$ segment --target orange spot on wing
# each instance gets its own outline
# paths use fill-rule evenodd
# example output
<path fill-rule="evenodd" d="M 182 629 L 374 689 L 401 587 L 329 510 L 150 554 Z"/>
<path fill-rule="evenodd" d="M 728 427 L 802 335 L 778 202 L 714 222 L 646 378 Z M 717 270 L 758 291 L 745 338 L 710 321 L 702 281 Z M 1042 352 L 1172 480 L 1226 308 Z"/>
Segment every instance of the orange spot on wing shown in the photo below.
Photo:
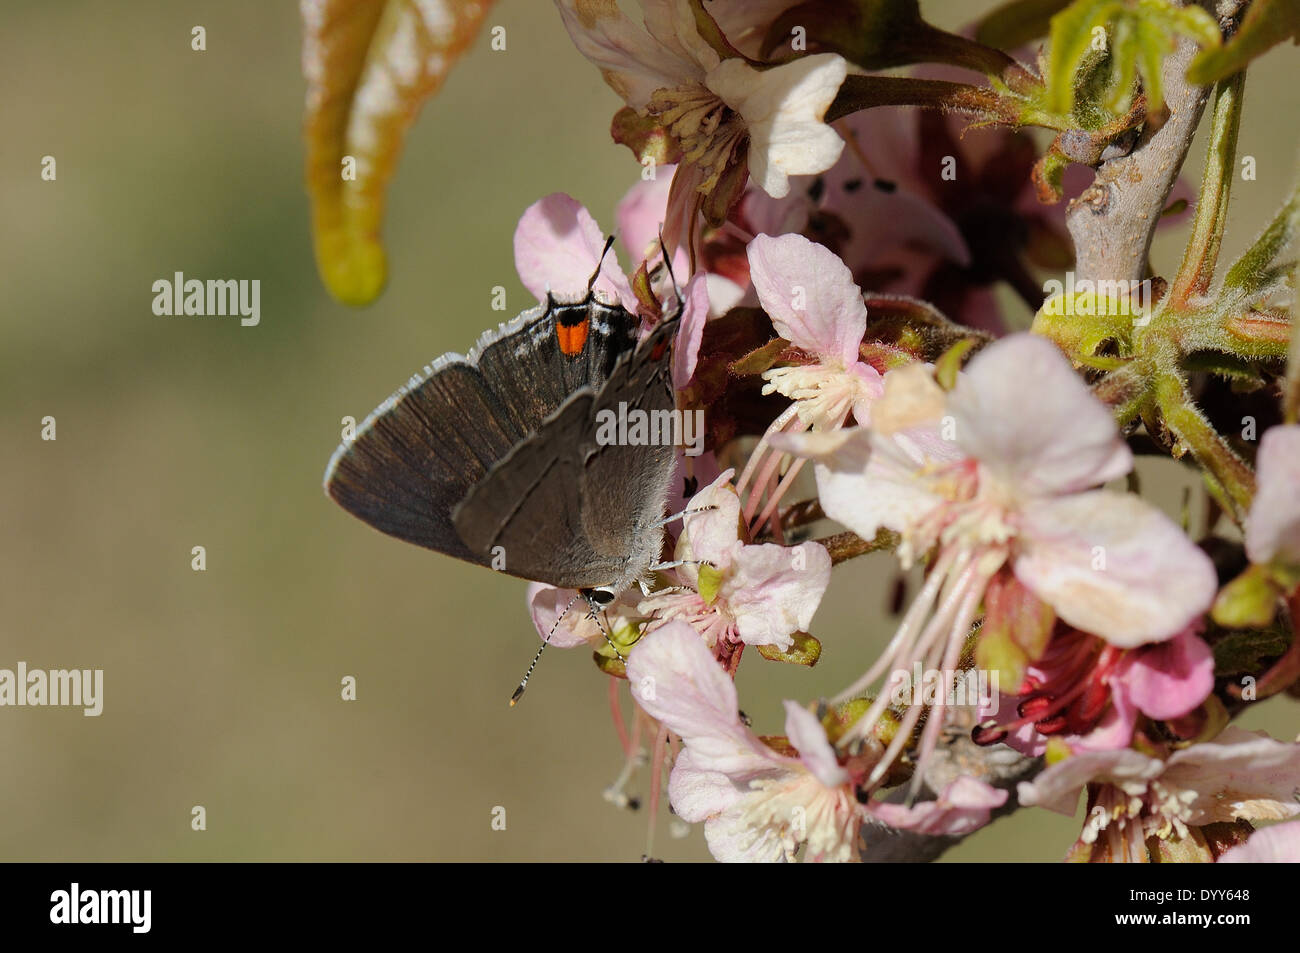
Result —
<path fill-rule="evenodd" d="M 556 328 L 557 339 L 562 353 L 568 356 L 575 356 L 582 353 L 589 333 L 590 324 L 588 319 L 584 318 L 575 324 L 557 323 Z"/>

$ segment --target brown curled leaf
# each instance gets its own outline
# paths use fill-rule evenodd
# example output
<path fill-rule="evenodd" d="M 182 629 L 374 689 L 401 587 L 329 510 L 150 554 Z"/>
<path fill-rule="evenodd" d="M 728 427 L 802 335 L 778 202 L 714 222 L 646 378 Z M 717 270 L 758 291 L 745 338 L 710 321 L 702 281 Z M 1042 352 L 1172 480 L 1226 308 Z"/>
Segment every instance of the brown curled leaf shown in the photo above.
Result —
<path fill-rule="evenodd" d="M 313 208 L 313 236 L 318 269 L 328 290 L 339 301 L 357 306 L 372 302 L 380 293 L 386 280 L 386 258 L 380 238 L 386 186 L 393 173 L 407 131 L 425 99 L 438 90 L 453 65 L 474 39 L 493 0 L 300 0 L 303 23 L 303 71 L 307 86 L 305 119 L 306 177 Z"/>

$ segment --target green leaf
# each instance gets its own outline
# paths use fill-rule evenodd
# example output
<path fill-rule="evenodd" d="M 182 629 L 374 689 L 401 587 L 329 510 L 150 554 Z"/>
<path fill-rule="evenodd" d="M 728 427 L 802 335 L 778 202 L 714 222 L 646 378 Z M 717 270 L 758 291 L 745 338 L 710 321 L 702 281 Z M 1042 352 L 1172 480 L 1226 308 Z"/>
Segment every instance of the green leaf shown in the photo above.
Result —
<path fill-rule="evenodd" d="M 1103 101 L 1113 113 L 1126 110 L 1134 77 L 1140 74 L 1145 89 L 1149 112 L 1163 107 L 1162 62 L 1173 51 L 1177 36 L 1189 37 L 1206 49 L 1217 47 L 1223 42 L 1217 24 L 1206 11 L 1195 5 L 1181 6 L 1172 0 L 1078 0 L 1052 18 L 1044 106 L 1047 111 L 1058 114 L 1075 113 L 1080 87 L 1090 82 L 1089 64 L 1098 65 L 1102 57 L 1109 55 L 1109 90 Z M 1094 49 L 1094 31 L 1105 27 L 1108 37 L 1105 50 Z"/>
<path fill-rule="evenodd" d="M 1262 628 L 1269 625 L 1276 614 L 1281 593 L 1270 578 L 1267 567 L 1253 565 L 1220 591 L 1212 608 L 1212 617 L 1217 624 L 1230 628 Z"/>
<path fill-rule="evenodd" d="M 1296 186 L 1290 199 L 1260 236 L 1247 251 L 1243 253 L 1227 272 L 1224 282 L 1224 289 L 1250 295 L 1258 295 L 1274 274 L 1273 267 L 1278 256 L 1295 238 L 1300 231 L 1300 185 Z"/>
<path fill-rule="evenodd" d="M 757 647 L 759 654 L 768 660 L 813 667 L 819 659 L 821 652 L 821 644 L 815 637 L 803 632 L 795 632 L 793 638 L 793 642 L 790 649 L 783 651 L 773 645 L 761 645 Z"/>
<path fill-rule="evenodd" d="M 1203 52 L 1192 62 L 1187 73 L 1188 80 L 1199 85 L 1206 85 L 1223 79 L 1243 69 L 1256 57 L 1289 38 L 1300 45 L 1300 5 L 1294 0 L 1253 0 L 1237 32 L 1225 46 Z"/>

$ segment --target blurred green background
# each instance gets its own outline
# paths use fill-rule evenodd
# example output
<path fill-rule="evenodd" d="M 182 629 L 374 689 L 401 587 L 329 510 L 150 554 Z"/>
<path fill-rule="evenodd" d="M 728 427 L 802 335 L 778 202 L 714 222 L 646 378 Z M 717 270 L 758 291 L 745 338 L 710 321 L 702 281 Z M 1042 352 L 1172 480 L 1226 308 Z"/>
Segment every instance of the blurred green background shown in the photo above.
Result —
<path fill-rule="evenodd" d="M 413 371 L 444 350 L 463 350 L 504 316 L 489 307 L 492 286 L 505 285 L 512 313 L 532 305 L 514 274 L 510 238 L 520 211 L 551 190 L 573 193 L 610 229 L 615 203 L 640 169 L 606 133 L 617 100 L 573 48 L 550 3 L 504 0 L 487 21 L 507 27 L 507 51 L 491 52 L 484 36 L 416 123 L 393 186 L 385 235 L 390 254 L 390 286 L 374 307 L 353 312 L 328 299 L 314 272 L 302 175 L 300 41 L 296 4 L 254 1 L 7 2 L 0 16 L 0 76 L 6 91 L 0 165 L 4 313 L 0 349 L 0 425 L 7 450 L 0 474 L 0 667 L 104 668 L 104 714 L 90 719 L 75 709 L 0 708 L 0 858 L 18 860 L 322 859 L 637 860 L 646 848 L 646 816 L 619 812 L 600 798 L 622 764 L 600 677 L 585 652 L 552 652 L 517 710 L 505 704 L 537 642 L 523 605 L 524 584 L 381 536 L 327 501 L 318 485 L 346 414 L 360 419 Z M 891 561 L 875 556 L 839 567 L 814 628 L 826 651 L 815 671 L 753 661 L 740 671 L 741 701 L 761 732 L 780 732 L 780 698 L 810 699 L 837 690 L 869 663 L 890 629 L 883 608 Z M 1293 177 L 1300 101 L 1292 51 L 1275 50 L 1251 76 L 1240 151 L 1258 157 L 1259 181 L 1237 184 L 1228 255 L 1261 227 Z M 178 270 L 190 277 L 261 279 L 261 324 L 153 315 L 151 283 Z M 1077 821 L 1034 811 L 997 823 L 950 854 L 952 860 L 1057 860 L 1078 832 Z M 662 819 L 654 853 L 670 861 L 708 858 L 700 831 L 672 840 Z M 935 22 L 956 29 L 991 4 L 929 0 L 922 7 Z M 1155 464 L 1156 499 L 1174 514 L 1186 476 L 1173 463 Z M 1295 709 L 1273 701 L 1247 723 L 1294 735 Z M 1158 271 L 1176 266 L 1182 228 L 1157 246 Z M 207 28 L 207 52 L 190 51 L 190 28 Z M 57 181 L 40 180 L 41 156 L 57 158 Z M 207 572 L 191 571 L 191 547 L 206 546 Z M 40 420 L 57 417 L 58 441 L 40 440 Z M 340 700 L 343 676 L 357 677 L 357 701 Z M 207 808 L 207 831 L 191 831 L 192 806 Z M 506 808 L 507 830 L 490 827 L 495 806 Z"/>

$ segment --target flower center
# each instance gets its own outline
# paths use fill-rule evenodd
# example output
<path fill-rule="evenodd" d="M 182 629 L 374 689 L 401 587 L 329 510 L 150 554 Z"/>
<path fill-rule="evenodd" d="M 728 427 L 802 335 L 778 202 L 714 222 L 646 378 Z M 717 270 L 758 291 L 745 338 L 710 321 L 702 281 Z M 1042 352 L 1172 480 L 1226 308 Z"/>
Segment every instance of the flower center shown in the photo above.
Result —
<path fill-rule="evenodd" d="M 779 393 L 796 402 L 796 413 L 804 424 L 815 429 L 831 429 L 846 419 L 855 400 L 873 397 L 865 379 L 844 369 L 826 364 L 818 363 L 809 365 L 768 369 L 763 375 L 765 382 L 763 394 Z"/>
<path fill-rule="evenodd" d="M 1012 732 L 1031 723 L 1039 734 L 1052 735 L 1064 733 L 1083 735 L 1095 728 L 1111 702 L 1110 678 L 1126 652 L 1085 633 L 1058 633 L 1052 640 L 1046 653 L 1015 693 L 1022 697 L 1017 708 L 1019 719 L 1006 724 L 977 727 L 971 735 L 976 744 L 987 745 L 999 742 Z"/>
<path fill-rule="evenodd" d="M 678 142 L 682 148 L 683 160 L 700 168 L 704 174 L 704 180 L 697 190 L 704 195 L 712 192 L 724 171 L 738 158 L 737 154 L 747 141 L 747 129 L 742 118 L 706 87 L 700 84 L 688 84 L 682 86 L 658 89 L 652 95 L 647 109 Z"/>

